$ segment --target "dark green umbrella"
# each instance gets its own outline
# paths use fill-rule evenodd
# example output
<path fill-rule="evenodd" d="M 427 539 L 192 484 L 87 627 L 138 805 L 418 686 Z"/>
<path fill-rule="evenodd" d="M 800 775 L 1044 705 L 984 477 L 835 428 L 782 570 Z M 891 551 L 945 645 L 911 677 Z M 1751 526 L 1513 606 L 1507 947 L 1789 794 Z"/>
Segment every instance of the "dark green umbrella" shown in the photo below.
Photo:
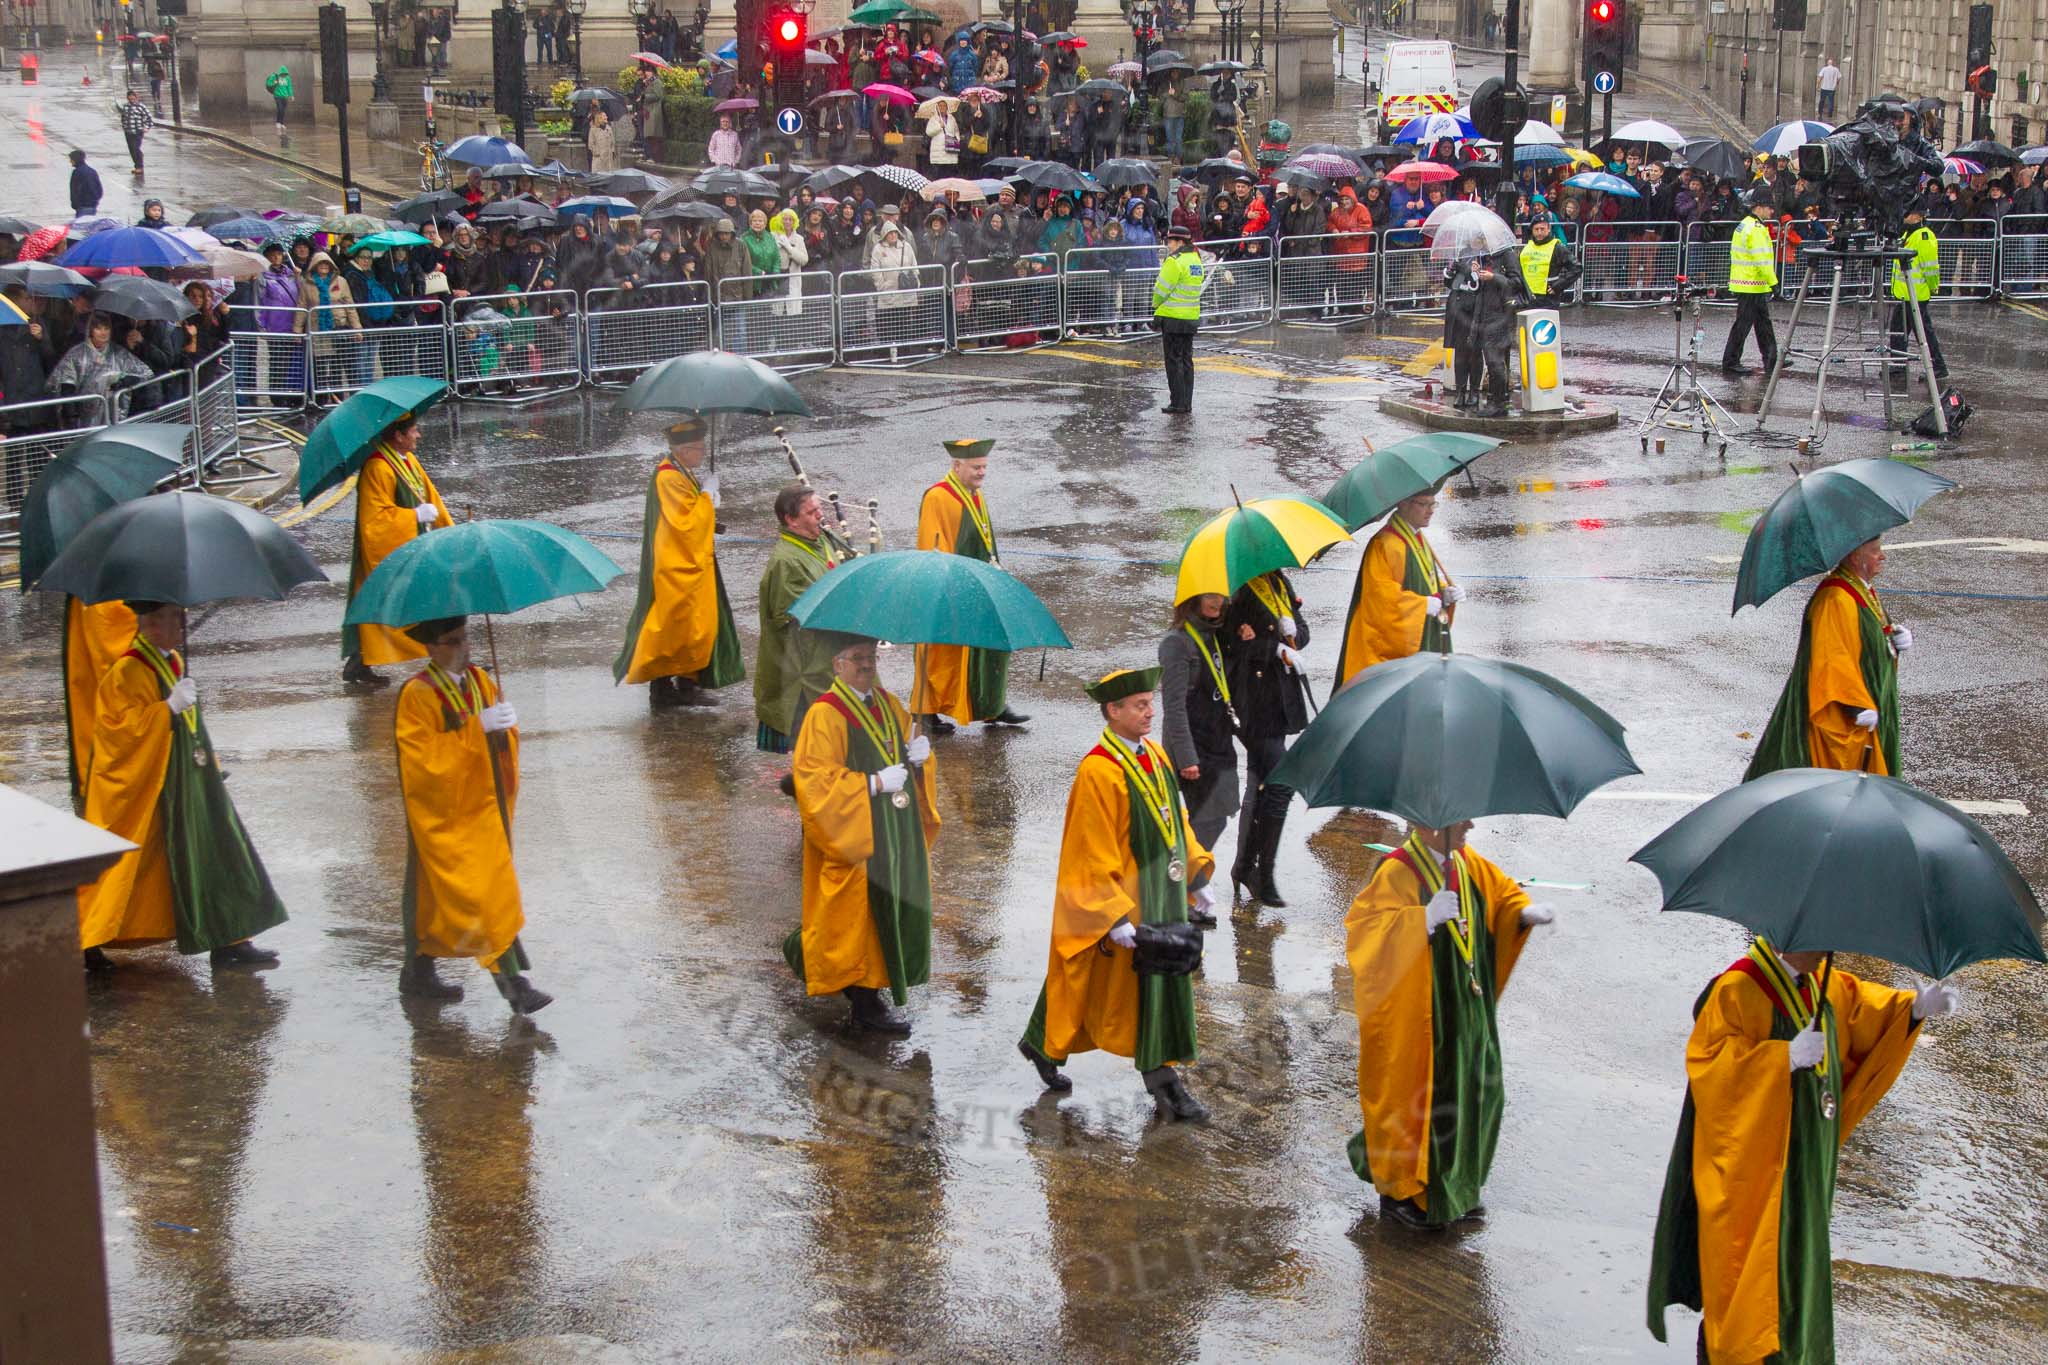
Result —
<path fill-rule="evenodd" d="M 88 603 L 137 599 L 191 606 L 232 598 L 282 599 L 296 584 L 326 581 L 326 576 L 298 543 L 267 516 L 232 500 L 198 492 L 178 492 L 134 499 L 108 508 L 77 532 L 35 583 L 36 591 L 70 594 Z"/>
<path fill-rule="evenodd" d="M 1779 951 L 1863 952 L 1939 978 L 1978 961 L 2005 957 L 2043 963 L 2042 912 L 2034 893 L 1990 835 L 1964 813 L 1900 780 L 1862 772 L 1799 768 L 1781 770 L 1727 790 L 1685 816 L 1632 856 L 1656 875 L 1664 892 L 1663 910 L 1713 914 L 1767 935 Z"/>
<path fill-rule="evenodd" d="M 1456 432 L 1432 432 L 1407 438 L 1370 453 L 1335 482 L 1319 500 L 1338 514 L 1351 532 L 1381 518 L 1404 499 L 1433 488 L 1503 442 L 1497 439 Z"/>
<path fill-rule="evenodd" d="M 1048 608 L 1030 589 L 999 567 L 961 555 L 911 551 L 866 554 L 842 564 L 812 585 L 790 608 L 790 615 L 807 629 L 842 631 L 905 643 L 949 644 L 1012 652 L 1031 647 L 1071 648 L 1071 642 Z"/>
<path fill-rule="evenodd" d="M 715 412 L 810 415 L 807 404 L 786 378 L 758 360 L 724 351 L 703 351 L 665 360 L 644 371 L 627 390 L 621 405 L 628 412 L 661 411 L 703 415 Z"/>
<path fill-rule="evenodd" d="M 1375 665 L 1334 696 L 1307 727 L 1269 780 L 1299 792 L 1310 806 L 1356 806 L 1386 811 L 1435 828 L 1499 813 L 1567 816 L 1593 789 L 1640 771 L 1624 743 L 1624 727 L 1593 703 L 1556 679 L 1529 667 L 1471 656 L 1426 653 Z"/>
<path fill-rule="evenodd" d="M 20 517 L 20 590 L 28 591 L 68 542 L 99 514 L 120 503 L 146 495 L 182 465 L 188 428 L 169 424 L 131 423 L 108 427 L 74 441 L 37 476 L 24 497 Z"/>
<path fill-rule="evenodd" d="M 1958 486 L 1952 481 L 1896 460 L 1878 457 L 1854 459 L 1799 475 L 1794 484 L 1775 500 L 1750 531 L 1738 570 L 1731 616 L 1744 605 L 1759 605 L 1800 579 L 1830 571 L 1854 548 L 1907 521 L 1929 496 Z"/>
<path fill-rule="evenodd" d="M 308 502 L 327 488 L 337 485 L 360 468 L 374 448 L 374 443 L 403 413 L 419 413 L 445 397 L 450 388 L 445 381 L 411 376 L 380 379 L 357 392 L 324 417 L 310 435 L 298 458 L 301 502 Z"/>
<path fill-rule="evenodd" d="M 400 626 L 457 615 L 508 613 L 563 596 L 600 590 L 623 571 L 585 538 L 551 523 L 528 520 L 480 520 L 460 523 L 415 537 L 382 560 L 356 593 L 345 616 L 345 625 L 371 623 Z"/>

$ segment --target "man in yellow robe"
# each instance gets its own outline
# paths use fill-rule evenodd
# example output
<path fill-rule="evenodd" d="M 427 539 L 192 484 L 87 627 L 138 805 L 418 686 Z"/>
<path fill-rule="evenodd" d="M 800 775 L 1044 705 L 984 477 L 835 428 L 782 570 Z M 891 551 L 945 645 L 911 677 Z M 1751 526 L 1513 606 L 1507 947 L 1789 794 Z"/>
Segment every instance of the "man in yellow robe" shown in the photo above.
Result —
<path fill-rule="evenodd" d="M 403 684 L 397 698 L 395 729 L 408 839 L 403 901 L 406 962 L 400 973 L 400 994 L 429 999 L 460 999 L 464 988 L 438 978 L 436 959 L 471 956 L 488 972 L 515 1015 L 530 1015 L 553 1001 L 523 976 L 531 963 L 518 937 L 525 921 L 509 836 L 520 779 L 517 713 L 499 694 L 489 674 L 469 661 L 465 617 L 452 617 L 411 626 L 406 633 L 427 651 L 428 666 Z"/>
<path fill-rule="evenodd" d="M 137 947 L 175 939 L 180 953 L 208 952 L 213 966 L 270 966 L 279 956 L 247 940 L 287 918 L 225 788 L 212 741 L 178 646 L 184 638 L 185 610 L 171 603 L 129 602 L 137 626 L 128 648 L 105 670 L 94 700 L 94 720 L 84 782 L 83 818 L 137 845 L 77 893 L 85 967 L 96 972 L 113 968 L 103 949 Z"/>
<path fill-rule="evenodd" d="M 784 941 L 785 957 L 811 997 L 842 993 L 849 999 L 854 1027 L 907 1035 L 911 1022 L 881 997 L 886 990 L 897 1006 L 907 1002 L 909 988 L 928 981 L 931 946 L 931 894 L 928 851 L 940 823 L 935 803 L 936 777 L 927 736 L 910 736 L 910 713 L 877 680 L 876 642 L 867 637 L 819 631 L 820 642 L 832 650 L 833 683 L 804 713 L 793 751 L 793 781 L 804 833 L 802 926 Z"/>
<path fill-rule="evenodd" d="M 378 438 L 357 476 L 356 515 L 348 598 L 350 604 L 368 576 L 390 553 L 427 530 L 453 524 L 437 490 L 415 456 L 420 432 L 415 415 L 406 413 Z M 373 671 L 374 666 L 420 658 L 426 652 L 402 631 L 375 624 L 342 626 L 343 681 L 378 689 L 389 683 Z"/>
<path fill-rule="evenodd" d="M 1805 611 L 1794 666 L 1744 777 L 1748 780 L 1782 768 L 1807 766 L 1895 775 L 1900 771 L 1898 657 L 1914 643 L 1910 629 L 1891 621 L 1872 584 L 1886 562 L 1881 542 L 1875 538 L 1852 551 L 1817 587 Z"/>
<path fill-rule="evenodd" d="M 1480 1197 L 1496 1149 L 1505 1096 L 1495 1007 L 1533 927 L 1553 921 L 1550 908 L 1532 904 L 1516 882 L 1465 843 L 1472 821 L 1439 829 L 1414 825 L 1407 842 L 1384 859 L 1346 914 L 1346 938 L 1360 1039 L 1358 1083 L 1363 1126 L 1348 1146 L 1353 1169 L 1380 1191 L 1380 1215 L 1414 1228 L 1437 1228 L 1486 1217 Z"/>
<path fill-rule="evenodd" d="M 738 635 L 715 551 L 719 494 L 716 475 L 703 473 L 706 454 L 704 422 L 691 417 L 668 428 L 668 456 L 657 464 L 647 492 L 638 589 L 623 648 L 613 666 L 615 682 L 648 683 L 650 708 L 713 706 L 709 691 L 739 681 L 745 674 Z"/>
<path fill-rule="evenodd" d="M 1423 532 L 1432 520 L 1438 502 L 1435 489 L 1402 500 L 1367 544 L 1349 608 L 1336 682 L 1340 688 L 1362 671 L 1378 663 L 1425 651 L 1449 653 L 1451 649 L 1451 627 L 1463 589 L 1449 578 Z"/>
<path fill-rule="evenodd" d="M 70 787 L 74 813 L 83 814 L 85 777 L 96 719 L 98 687 L 113 662 L 130 648 L 137 632 L 136 617 L 124 602 L 116 601 L 89 604 L 67 595 L 62 664 L 64 680 Z"/>
<path fill-rule="evenodd" d="M 952 733 L 955 725 L 984 720 L 993 725 L 1022 725 L 1030 719 L 1007 705 L 1008 652 L 954 645 L 917 645 L 912 704 L 926 733 L 942 736 Z M 917 549 L 960 555 L 997 565 L 996 537 L 982 491 L 993 439 L 945 441 L 952 465 L 946 477 L 926 491 L 921 502 L 916 541 Z"/>
<path fill-rule="evenodd" d="M 1760 935 L 1747 953 L 1711 983 L 1698 1000 L 1686 1057 L 1688 1085 L 1658 1216 L 1649 1285 L 1649 1327 L 1658 1340 L 1665 1340 L 1665 1310 L 1672 1303 L 1703 1311 L 1698 1359 L 1717 1365 L 1745 1365 L 1766 1360 L 1787 1365 L 1820 1365 L 1834 1360 L 1830 1218 L 1840 1147 L 1904 1069 L 1923 1019 L 1951 1012 L 1955 993 L 1940 983 L 1914 993 L 1878 986 L 1824 962 L 1821 952 L 1778 952 Z"/>
<path fill-rule="evenodd" d="M 1107 727 L 1077 768 L 1065 814 L 1046 982 L 1018 1047 L 1049 1090 L 1067 1091 L 1072 1081 L 1058 1069 L 1075 1053 L 1098 1049 L 1133 1059 L 1159 1111 L 1178 1121 L 1204 1119 L 1208 1112 L 1188 1091 L 1176 1067 L 1198 1059 L 1190 970 L 1136 970 L 1160 940 L 1191 934 L 1198 965 L 1200 932 L 1188 923 L 1190 906 L 1212 914 L 1214 857 L 1196 841 L 1171 763 L 1164 749 L 1148 738 L 1161 669 L 1116 670 L 1085 689 L 1100 708 Z M 1143 925 L 1148 954 L 1137 954 Z"/>

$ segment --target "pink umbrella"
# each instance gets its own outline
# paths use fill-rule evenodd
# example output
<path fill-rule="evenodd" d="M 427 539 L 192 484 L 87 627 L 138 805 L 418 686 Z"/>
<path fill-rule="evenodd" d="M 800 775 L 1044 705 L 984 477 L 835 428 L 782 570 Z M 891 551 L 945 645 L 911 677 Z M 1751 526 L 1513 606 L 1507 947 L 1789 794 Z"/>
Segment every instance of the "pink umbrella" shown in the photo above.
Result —
<path fill-rule="evenodd" d="M 1423 183 L 1454 181 L 1459 178 L 1460 172 L 1448 166 L 1432 161 L 1423 160 L 1403 163 L 1390 169 L 1390 179 L 1399 179 L 1414 175 Z"/>
<path fill-rule="evenodd" d="M 962 93 L 963 97 L 974 96 L 985 102 L 994 103 L 1006 102 L 1007 97 L 1004 93 L 988 86 L 978 85 L 966 88 Z"/>
<path fill-rule="evenodd" d="M 862 94 L 870 98 L 879 98 L 894 104 L 915 105 L 919 101 L 909 90 L 893 84 L 878 82 L 869 85 L 862 90 Z"/>
<path fill-rule="evenodd" d="M 714 105 L 713 112 L 718 113 L 746 111 L 751 111 L 759 108 L 758 101 L 752 98 L 737 97 L 724 100 Z"/>

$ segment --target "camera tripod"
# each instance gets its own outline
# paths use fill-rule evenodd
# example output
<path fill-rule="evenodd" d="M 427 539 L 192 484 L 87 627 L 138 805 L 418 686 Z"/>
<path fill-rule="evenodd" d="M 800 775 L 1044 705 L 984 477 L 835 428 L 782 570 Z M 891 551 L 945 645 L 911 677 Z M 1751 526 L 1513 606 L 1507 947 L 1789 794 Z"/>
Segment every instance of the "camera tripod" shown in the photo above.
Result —
<path fill-rule="evenodd" d="M 1893 425 L 1891 370 L 1894 357 L 1889 343 L 1853 345 L 1837 331 L 1845 278 L 1857 263 L 1871 266 L 1870 292 L 1856 301 L 1871 307 L 1879 305 L 1878 287 L 1889 278 L 1893 264 L 1912 265 L 1914 252 L 1897 244 L 1851 243 L 1803 250 L 1802 256 L 1807 263 L 1785 336 L 1760 403 L 1753 434 L 1762 437 L 1786 361 L 1791 355 L 1802 312 L 1813 291 L 1816 274 L 1826 267 L 1830 277 L 1822 343 L 1816 358 L 1816 392 L 1807 430 L 1799 444 L 1803 450 L 1816 451 L 1824 441 L 1823 406 L 1829 365 L 1839 357 L 1848 358 L 1860 352 L 1864 360 L 1874 359 L 1880 368 L 1886 426 Z M 1931 396 L 1938 437 L 1946 439 L 1950 433 L 1924 329 L 1921 306 L 1908 301 L 1905 309 L 1913 342 L 1907 363 L 1918 366 Z"/>
<path fill-rule="evenodd" d="M 1636 431 L 1644 454 L 1648 453 L 1652 430 L 1698 431 L 1703 445 L 1718 438 L 1717 457 L 1725 458 L 1729 441 L 1725 427 L 1734 425 L 1733 417 L 1715 398 L 1700 387 L 1698 375 L 1699 351 L 1704 335 L 1701 325 L 1701 291 L 1689 287 L 1686 276 L 1677 276 L 1672 302 L 1675 332 L 1674 359 L 1646 417 Z M 1687 302 L 1691 302 L 1692 328 L 1688 336 L 1685 324 Z"/>

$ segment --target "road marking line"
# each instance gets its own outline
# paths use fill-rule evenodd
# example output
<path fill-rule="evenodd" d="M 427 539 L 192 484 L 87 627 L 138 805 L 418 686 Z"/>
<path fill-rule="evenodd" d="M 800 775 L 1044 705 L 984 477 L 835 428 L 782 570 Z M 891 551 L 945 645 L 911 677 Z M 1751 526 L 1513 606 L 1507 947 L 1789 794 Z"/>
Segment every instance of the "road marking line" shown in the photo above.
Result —
<path fill-rule="evenodd" d="M 1630 790 L 1600 790 L 1589 794 L 1587 800 L 1630 801 L 1636 802 L 1702 804 L 1713 798 L 1713 794 Z M 1973 815 L 2026 816 L 2032 813 L 2023 801 L 2011 799 L 1966 800 L 1949 799 L 1947 803 L 1964 812 Z"/>
<path fill-rule="evenodd" d="M 1446 352 L 1440 340 L 1431 342 L 1425 349 L 1414 358 L 1403 365 L 1404 372 L 1412 376 L 1425 376 L 1431 373 L 1443 363 Z"/>

